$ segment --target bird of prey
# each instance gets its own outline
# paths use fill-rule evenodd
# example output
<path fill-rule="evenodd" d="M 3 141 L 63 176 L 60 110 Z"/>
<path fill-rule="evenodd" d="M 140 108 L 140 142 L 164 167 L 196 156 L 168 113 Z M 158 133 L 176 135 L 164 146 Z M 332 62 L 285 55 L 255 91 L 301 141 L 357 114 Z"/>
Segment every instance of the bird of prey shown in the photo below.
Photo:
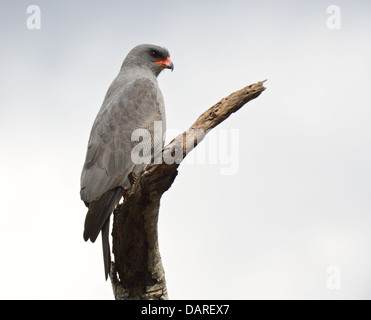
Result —
<path fill-rule="evenodd" d="M 173 64 L 167 49 L 154 45 L 143 44 L 135 47 L 129 52 L 122 65 L 119 73 L 110 86 L 91 130 L 86 157 L 81 176 L 81 197 L 88 209 L 85 221 L 83 238 L 86 242 L 89 238 L 93 243 L 102 230 L 102 236 L 105 276 L 107 280 L 110 269 L 109 222 L 111 213 L 119 202 L 124 193 L 130 186 L 128 174 L 133 171 L 135 165 L 130 153 L 137 142 L 131 140 L 133 131 L 137 129 L 144 129 L 151 133 L 151 141 L 146 142 L 152 150 L 162 150 L 164 139 L 153 139 L 154 127 L 154 121 L 162 121 L 162 133 L 166 127 L 164 102 L 162 94 L 158 86 L 157 77 L 165 68 L 173 70 Z M 161 146 L 153 145 L 160 142 Z"/>

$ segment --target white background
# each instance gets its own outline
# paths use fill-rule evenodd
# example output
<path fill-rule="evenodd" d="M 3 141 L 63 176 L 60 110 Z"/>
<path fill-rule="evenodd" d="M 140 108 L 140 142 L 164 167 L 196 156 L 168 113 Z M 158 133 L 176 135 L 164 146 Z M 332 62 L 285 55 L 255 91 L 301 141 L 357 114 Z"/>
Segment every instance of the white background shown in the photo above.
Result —
<path fill-rule="evenodd" d="M 267 79 L 267 91 L 224 122 L 212 134 L 226 133 L 231 137 L 232 129 L 239 132 L 238 157 L 239 170 L 233 175 L 221 175 L 222 159 L 218 154 L 217 163 L 183 163 L 172 187 L 162 198 L 159 226 L 160 245 L 170 299 L 371 299 L 371 233 L 371 169 L 370 87 L 371 83 L 371 1 L 310 1 L 155 1 L 19 1 L 2 0 L 0 26 L 0 151 L 0 224 L 0 299 L 113 299 L 110 282 L 105 282 L 100 239 L 94 244 L 84 242 L 82 236 L 86 208 L 79 198 L 79 181 L 91 127 L 107 90 L 128 51 L 137 44 L 150 43 L 168 47 L 175 66 L 174 73 L 165 70 L 158 78 L 166 103 L 168 131 L 186 130 L 201 113 L 226 95 L 254 82 Z M 26 25 L 27 6 L 37 4 L 41 10 L 41 30 L 29 30 Z M 330 30 L 327 26 L 327 6 L 335 3 L 341 10 L 341 30 Z M 334 264 L 339 271 L 340 290 L 329 290 L 327 268 Z M 195 151 L 208 153 L 211 138 L 207 138 Z M 223 156 L 230 154 L 229 144 L 219 144 L 217 152 Z"/>

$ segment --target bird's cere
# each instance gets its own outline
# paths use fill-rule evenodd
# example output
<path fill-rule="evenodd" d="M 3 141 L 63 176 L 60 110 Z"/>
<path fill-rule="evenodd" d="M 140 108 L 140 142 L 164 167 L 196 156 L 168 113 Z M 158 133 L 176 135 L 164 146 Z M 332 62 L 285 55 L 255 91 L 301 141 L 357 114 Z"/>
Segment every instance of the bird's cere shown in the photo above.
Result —
<path fill-rule="evenodd" d="M 165 58 L 167 59 L 156 61 L 155 63 L 160 65 L 164 67 L 165 68 L 171 69 L 173 72 L 174 66 L 170 58 L 170 57 Z"/>

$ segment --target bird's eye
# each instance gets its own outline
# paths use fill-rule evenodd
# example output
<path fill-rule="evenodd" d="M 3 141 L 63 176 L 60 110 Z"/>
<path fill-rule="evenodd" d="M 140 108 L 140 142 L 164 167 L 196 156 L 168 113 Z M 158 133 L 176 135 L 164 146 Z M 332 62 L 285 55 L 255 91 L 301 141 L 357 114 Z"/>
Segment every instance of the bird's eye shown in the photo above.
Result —
<path fill-rule="evenodd" d="M 157 56 L 157 52 L 153 51 L 151 51 L 150 55 L 154 58 L 158 57 Z"/>

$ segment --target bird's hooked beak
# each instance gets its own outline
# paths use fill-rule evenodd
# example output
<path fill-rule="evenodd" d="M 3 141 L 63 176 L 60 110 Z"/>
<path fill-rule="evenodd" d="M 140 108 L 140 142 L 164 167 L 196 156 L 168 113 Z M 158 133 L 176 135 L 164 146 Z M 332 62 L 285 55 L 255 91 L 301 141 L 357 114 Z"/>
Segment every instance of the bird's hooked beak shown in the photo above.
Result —
<path fill-rule="evenodd" d="M 173 71 L 174 67 L 174 66 L 171 60 L 170 61 L 170 57 L 165 58 L 167 59 L 156 61 L 155 63 L 160 65 L 165 68 L 170 69 Z"/>

